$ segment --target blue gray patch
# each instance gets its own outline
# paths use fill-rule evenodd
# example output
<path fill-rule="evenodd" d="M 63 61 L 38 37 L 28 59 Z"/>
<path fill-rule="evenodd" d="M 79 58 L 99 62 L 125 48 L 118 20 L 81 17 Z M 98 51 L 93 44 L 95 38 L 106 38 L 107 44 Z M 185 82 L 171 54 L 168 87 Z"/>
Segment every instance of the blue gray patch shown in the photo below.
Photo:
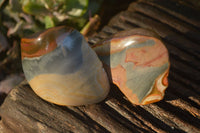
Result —
<path fill-rule="evenodd" d="M 56 49 L 49 53 L 39 57 L 29 58 L 25 58 L 22 60 L 23 68 L 26 78 L 29 81 L 34 77 L 41 74 L 54 73 L 59 74 L 63 74 L 72 73 L 78 70 L 79 68 L 82 64 L 83 59 L 82 56 L 82 52 L 81 47 L 83 43 L 86 43 L 84 39 L 80 33 L 77 32 L 79 31 L 74 31 L 66 37 L 64 38 L 63 45 L 59 45 Z M 66 40 L 71 39 L 68 41 Z"/>
<path fill-rule="evenodd" d="M 126 68 L 127 73 L 126 73 L 128 82 L 127 80 L 126 85 L 130 90 L 131 88 L 132 92 L 138 96 L 138 97 L 140 103 L 143 99 L 148 93 L 152 88 L 149 87 L 153 87 L 155 81 L 158 77 L 160 75 L 165 72 L 169 65 L 168 62 L 160 67 L 149 67 L 139 68 L 141 67 L 135 68 L 133 71 L 133 64 L 126 65 L 125 70 Z"/>

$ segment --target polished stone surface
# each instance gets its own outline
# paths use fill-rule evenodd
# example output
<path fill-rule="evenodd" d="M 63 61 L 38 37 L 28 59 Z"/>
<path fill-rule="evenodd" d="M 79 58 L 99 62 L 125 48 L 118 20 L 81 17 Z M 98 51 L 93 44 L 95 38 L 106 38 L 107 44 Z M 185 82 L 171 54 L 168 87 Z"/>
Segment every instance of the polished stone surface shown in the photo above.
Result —
<path fill-rule="evenodd" d="M 50 102 L 61 105 L 72 106 L 83 105 L 95 103 L 102 101 L 106 97 L 108 93 L 110 88 L 108 79 L 101 62 L 98 58 L 96 54 L 89 46 L 82 35 L 77 31 L 71 28 L 62 26 L 58 27 L 52 28 L 28 38 L 24 38 L 21 40 L 22 62 L 23 69 L 25 74 L 26 78 L 34 92 L 42 98 Z"/>
<path fill-rule="evenodd" d="M 99 57 L 105 65 L 105 67 L 111 81 L 119 87 L 119 88 L 129 100 L 134 104 L 143 105 L 159 101 L 159 100 L 163 99 L 164 92 L 168 85 L 167 77 L 169 72 L 169 58 L 167 49 L 164 45 L 154 34 L 147 30 L 141 29 L 134 29 L 136 30 L 125 31 L 118 33 L 111 38 L 99 43 L 93 47 Z"/>

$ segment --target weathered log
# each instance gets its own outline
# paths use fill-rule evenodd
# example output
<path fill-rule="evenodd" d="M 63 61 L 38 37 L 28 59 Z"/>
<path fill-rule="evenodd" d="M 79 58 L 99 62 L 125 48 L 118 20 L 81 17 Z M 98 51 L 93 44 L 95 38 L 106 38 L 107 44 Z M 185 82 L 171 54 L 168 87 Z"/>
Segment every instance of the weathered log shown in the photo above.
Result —
<path fill-rule="evenodd" d="M 108 98 L 100 103 L 86 106 L 68 107 L 58 106 L 47 102 L 43 100 L 36 95 L 25 81 L 15 88 L 11 92 L 5 100 L 3 104 L 0 108 L 0 114 L 1 118 L 0 125 L 0 132 L 11 132 L 28 133 L 43 132 L 47 133 L 56 132 L 175 132 L 179 133 L 184 132 L 191 132 L 196 133 L 200 131 L 200 90 L 199 85 L 200 65 L 199 61 L 200 55 L 199 34 L 200 24 L 200 17 L 196 14 L 200 14 L 200 11 L 196 10 L 185 4 L 183 4 L 173 0 L 163 0 L 161 3 L 160 0 L 142 0 L 138 2 L 131 4 L 127 11 L 121 12 L 111 19 L 108 25 L 103 28 L 99 34 L 92 38 L 88 38 L 91 45 L 119 31 L 136 27 L 140 27 L 154 30 L 163 40 L 170 53 L 171 66 L 169 78 L 169 82 L 170 84 L 166 92 L 165 98 L 160 102 L 153 104 L 142 106 L 137 106 L 130 103 L 119 90 L 116 86 L 112 86 Z"/>

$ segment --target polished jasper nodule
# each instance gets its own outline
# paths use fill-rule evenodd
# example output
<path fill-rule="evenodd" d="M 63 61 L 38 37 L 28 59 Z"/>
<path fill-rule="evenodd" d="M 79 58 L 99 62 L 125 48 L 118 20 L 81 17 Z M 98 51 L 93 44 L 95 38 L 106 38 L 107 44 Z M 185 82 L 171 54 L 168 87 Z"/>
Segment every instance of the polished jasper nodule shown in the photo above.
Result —
<path fill-rule="evenodd" d="M 89 46 L 82 35 L 77 31 L 68 27 L 62 26 L 49 29 L 41 33 L 39 33 L 27 38 L 22 38 L 21 42 L 22 64 L 25 76 L 31 87 L 37 95 L 46 100 L 53 103 L 60 105 L 73 106 L 89 104 L 100 102 L 102 100 L 106 97 L 110 89 L 108 80 L 107 75 L 102 66 L 101 62 L 98 58 L 96 54 Z"/>
<path fill-rule="evenodd" d="M 111 81 L 116 84 L 126 97 L 134 104 L 143 105 L 159 101 L 163 98 L 164 92 L 168 85 L 168 81 L 167 79 L 169 71 L 169 59 L 168 52 L 166 48 L 162 42 L 158 39 L 154 33 L 144 29 L 132 29 L 134 30 L 125 31 L 118 33 L 111 38 L 103 41 L 94 46 L 93 47 L 100 59 L 105 65 L 105 67 Z"/>

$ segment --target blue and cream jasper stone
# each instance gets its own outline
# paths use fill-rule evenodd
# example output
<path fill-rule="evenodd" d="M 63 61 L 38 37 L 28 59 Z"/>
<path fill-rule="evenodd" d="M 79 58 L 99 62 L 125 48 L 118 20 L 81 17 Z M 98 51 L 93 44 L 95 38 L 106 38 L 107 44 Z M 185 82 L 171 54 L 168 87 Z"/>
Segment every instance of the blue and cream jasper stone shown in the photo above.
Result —
<path fill-rule="evenodd" d="M 63 26 L 49 29 L 43 32 L 28 38 L 24 38 L 21 40 L 22 58 L 22 64 L 23 68 L 26 78 L 34 92 L 39 96 L 45 100 L 59 105 L 72 106 L 91 104 L 96 103 L 102 101 L 106 97 L 108 93 L 110 88 L 109 83 L 106 72 L 104 70 L 101 62 L 98 58 L 96 54 L 89 46 L 82 35 L 77 31 L 71 28 Z"/>

